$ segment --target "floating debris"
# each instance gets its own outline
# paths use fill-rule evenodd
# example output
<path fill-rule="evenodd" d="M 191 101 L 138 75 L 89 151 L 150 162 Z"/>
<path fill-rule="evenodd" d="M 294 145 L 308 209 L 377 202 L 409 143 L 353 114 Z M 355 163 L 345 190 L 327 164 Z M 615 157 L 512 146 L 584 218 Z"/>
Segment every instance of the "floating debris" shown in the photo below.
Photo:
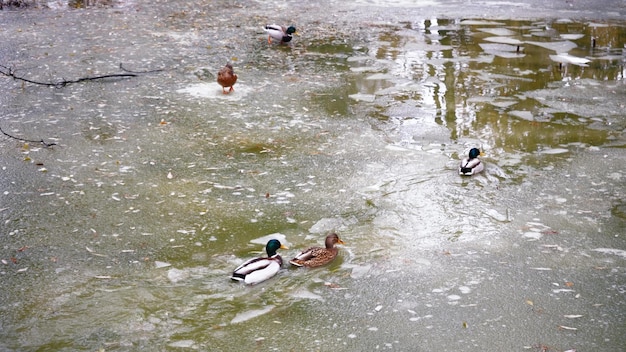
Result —
<path fill-rule="evenodd" d="M 194 346 L 195 342 L 192 340 L 181 340 L 179 341 L 173 342 L 168 344 L 168 346 L 176 348 L 191 348 Z"/>
<path fill-rule="evenodd" d="M 159 261 L 155 261 L 155 267 L 158 268 L 170 267 L 171 265 L 170 263 Z"/>
<path fill-rule="evenodd" d="M 257 317 L 266 314 L 275 308 L 272 304 L 262 309 L 246 311 L 238 314 L 231 320 L 230 324 L 235 324 L 243 322 Z"/>
<path fill-rule="evenodd" d="M 356 94 L 352 94 L 348 97 L 356 101 L 369 102 L 374 102 L 376 98 L 376 96 L 372 94 L 368 94 L 358 93 Z"/>
<path fill-rule="evenodd" d="M 518 33 L 509 29 L 500 27 L 495 27 L 491 28 L 477 28 L 477 30 L 483 32 L 498 36 L 512 36 L 518 34 Z"/>
<path fill-rule="evenodd" d="M 569 151 L 570 150 L 563 148 L 548 148 L 550 149 L 545 149 L 539 152 L 542 154 L 551 154 L 549 155 L 568 153 Z"/>
<path fill-rule="evenodd" d="M 600 253 L 616 255 L 621 257 L 626 258 L 626 250 L 617 249 L 611 248 L 597 248 L 592 250 Z"/>
<path fill-rule="evenodd" d="M 564 64 L 571 64 L 579 66 L 585 67 L 589 66 L 586 64 L 589 63 L 591 60 L 585 58 L 581 58 L 569 55 L 570 54 L 560 54 L 556 55 L 550 55 L 550 57 L 553 61 Z"/>
<path fill-rule="evenodd" d="M 483 40 L 495 43 L 506 44 L 518 46 L 518 45 L 522 45 L 525 43 L 524 42 L 513 38 L 507 37 L 501 37 L 497 36 L 499 37 L 488 37 Z"/>
<path fill-rule="evenodd" d="M 187 271 L 174 268 L 168 271 L 167 276 L 171 283 L 176 283 L 185 279 L 189 278 L 190 274 L 188 271 Z"/>

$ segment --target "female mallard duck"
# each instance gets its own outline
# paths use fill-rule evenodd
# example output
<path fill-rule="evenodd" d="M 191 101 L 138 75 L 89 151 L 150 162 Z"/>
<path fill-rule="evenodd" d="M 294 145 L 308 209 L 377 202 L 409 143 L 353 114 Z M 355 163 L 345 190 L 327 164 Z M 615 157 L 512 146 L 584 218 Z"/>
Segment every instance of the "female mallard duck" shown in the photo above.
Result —
<path fill-rule="evenodd" d="M 281 244 L 279 240 L 273 239 L 268 241 L 266 246 L 267 258 L 259 257 L 250 259 L 245 262 L 236 268 L 231 276 L 231 279 L 239 281 L 243 281 L 247 284 L 253 285 L 266 280 L 274 276 L 280 269 L 282 265 L 282 258 L 277 252 L 278 249 L 287 249 L 287 247 Z"/>
<path fill-rule="evenodd" d="M 233 86 L 236 82 L 238 77 L 234 72 L 232 65 L 226 64 L 223 68 L 219 70 L 217 78 L 217 82 L 223 87 L 223 94 L 227 94 L 234 90 Z M 225 87 L 230 87 L 229 92 L 225 91 Z"/>
<path fill-rule="evenodd" d="M 459 175 L 470 176 L 476 174 L 484 170 L 484 165 L 478 157 L 484 155 L 478 148 L 473 148 L 469 151 L 469 155 L 463 159 L 459 166 Z"/>
<path fill-rule="evenodd" d="M 335 244 L 345 244 L 338 236 L 336 233 L 330 233 L 325 240 L 325 248 L 317 247 L 311 247 L 301 252 L 290 261 L 291 264 L 296 266 L 315 267 L 321 266 L 331 262 L 336 257 L 339 249 L 335 247 Z"/>
<path fill-rule="evenodd" d="M 264 29 L 268 34 L 268 43 L 271 44 L 273 39 L 277 40 L 280 44 L 289 43 L 292 39 L 292 34 L 297 34 L 296 30 L 297 29 L 293 26 L 286 27 L 274 24 L 269 25 L 265 25 Z"/>

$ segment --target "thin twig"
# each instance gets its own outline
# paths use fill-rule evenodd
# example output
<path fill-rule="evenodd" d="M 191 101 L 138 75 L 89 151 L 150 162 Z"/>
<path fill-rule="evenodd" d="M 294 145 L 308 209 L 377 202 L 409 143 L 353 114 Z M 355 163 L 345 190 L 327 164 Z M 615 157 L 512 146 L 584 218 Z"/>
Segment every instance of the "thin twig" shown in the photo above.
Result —
<path fill-rule="evenodd" d="M 0 128 L 0 132 L 6 136 L 13 139 L 25 142 L 32 143 L 41 143 L 44 147 L 48 148 L 58 144 L 55 143 L 47 143 L 42 139 L 38 141 L 36 140 L 30 140 L 14 136 L 9 134 L 2 130 L 1 126 Z"/>
<path fill-rule="evenodd" d="M 0 74 L 13 78 L 13 79 L 37 85 L 52 86 L 56 88 L 60 88 L 73 83 L 78 83 L 86 81 L 114 78 L 124 78 L 135 77 L 139 74 L 144 74 L 163 71 L 163 69 L 144 71 L 131 71 L 123 67 L 122 63 L 119 64 L 120 69 L 128 73 L 101 75 L 102 76 L 85 77 L 74 80 L 65 80 L 55 83 L 35 81 L 22 77 L 16 75 L 14 69 L 0 64 Z M 46 143 L 43 139 L 38 141 L 25 139 L 24 138 L 16 137 L 5 132 L 0 127 L 0 132 L 6 136 L 13 139 L 25 142 L 34 143 L 40 143 L 47 148 L 56 145 L 56 143 Z"/>
<path fill-rule="evenodd" d="M 133 73 L 134 74 L 144 74 L 158 72 L 164 71 L 164 69 L 159 69 L 143 71 L 132 71 L 125 68 L 124 68 L 122 63 L 120 63 L 119 66 L 119 68 L 125 72 Z"/>
<path fill-rule="evenodd" d="M 50 86 L 57 88 L 63 87 L 69 84 L 82 82 L 85 81 L 97 80 L 111 78 L 122 78 L 135 77 L 138 75 L 134 73 L 112 74 L 89 77 L 80 78 L 75 80 L 65 80 L 56 83 L 35 81 L 22 77 L 16 75 L 13 69 L 2 65 L 0 65 L 0 73 L 6 76 L 12 77 L 12 78 L 33 84 L 39 85 Z"/>

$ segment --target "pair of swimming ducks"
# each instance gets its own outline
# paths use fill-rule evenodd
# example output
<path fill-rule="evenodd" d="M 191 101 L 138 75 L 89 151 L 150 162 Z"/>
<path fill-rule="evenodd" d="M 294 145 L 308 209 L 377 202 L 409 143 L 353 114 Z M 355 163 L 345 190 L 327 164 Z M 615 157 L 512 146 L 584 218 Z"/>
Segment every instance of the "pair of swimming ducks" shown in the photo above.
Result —
<path fill-rule="evenodd" d="M 283 262 L 281 256 L 277 252 L 278 249 L 288 249 L 276 239 L 272 239 L 267 242 L 266 249 L 267 257 L 261 257 L 249 259 L 234 270 L 231 279 L 245 282 L 246 284 L 253 285 L 267 280 L 275 275 L 281 268 Z M 338 249 L 334 246 L 337 244 L 345 244 L 336 233 L 332 233 L 326 236 L 325 247 L 310 247 L 299 253 L 289 262 L 293 265 L 300 267 L 318 267 L 329 263 L 337 257 Z"/>
<path fill-rule="evenodd" d="M 249 259 L 234 270 L 231 279 L 241 281 L 251 285 L 262 282 L 274 276 L 281 269 L 283 261 L 281 256 L 277 253 L 278 249 L 288 249 L 276 239 L 271 239 L 266 246 L 267 257 L 261 257 Z M 301 252 L 293 258 L 290 262 L 293 266 L 318 267 L 329 263 L 337 257 L 338 250 L 335 245 L 344 243 L 336 233 L 331 233 L 326 237 L 325 244 L 325 248 L 319 247 L 311 247 Z M 470 176 L 483 171 L 484 165 L 478 157 L 484 154 L 477 148 L 472 148 L 467 157 L 464 158 L 459 166 L 459 174 L 466 176 Z"/>
<path fill-rule="evenodd" d="M 291 41 L 293 34 L 297 34 L 296 28 L 293 26 L 286 27 L 274 24 L 264 26 L 264 31 L 268 33 L 268 43 L 271 44 L 273 39 L 277 41 L 281 44 L 285 44 Z M 234 90 L 233 86 L 236 82 L 238 77 L 234 72 L 232 65 L 226 64 L 223 68 L 218 71 L 217 81 L 223 88 L 223 94 L 228 94 Z M 227 92 L 226 88 L 230 88 Z"/>

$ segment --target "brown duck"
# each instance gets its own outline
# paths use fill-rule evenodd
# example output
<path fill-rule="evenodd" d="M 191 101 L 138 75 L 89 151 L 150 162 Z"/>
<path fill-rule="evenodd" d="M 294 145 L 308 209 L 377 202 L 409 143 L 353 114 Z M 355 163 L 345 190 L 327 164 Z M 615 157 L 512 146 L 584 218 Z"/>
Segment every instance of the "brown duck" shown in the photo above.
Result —
<path fill-rule="evenodd" d="M 223 68 L 219 70 L 217 78 L 217 82 L 223 87 L 223 94 L 228 94 L 232 91 L 234 91 L 233 85 L 236 83 L 238 76 L 234 72 L 232 65 L 226 64 Z M 229 87 L 231 88 L 227 91 L 224 89 Z"/>
<path fill-rule="evenodd" d="M 301 252 L 290 261 L 291 264 L 296 266 L 315 267 L 321 266 L 329 263 L 337 257 L 338 250 L 335 246 L 335 244 L 345 244 L 338 236 L 336 233 L 331 233 L 326 237 L 325 244 L 325 248 L 319 247 L 311 247 Z"/>

